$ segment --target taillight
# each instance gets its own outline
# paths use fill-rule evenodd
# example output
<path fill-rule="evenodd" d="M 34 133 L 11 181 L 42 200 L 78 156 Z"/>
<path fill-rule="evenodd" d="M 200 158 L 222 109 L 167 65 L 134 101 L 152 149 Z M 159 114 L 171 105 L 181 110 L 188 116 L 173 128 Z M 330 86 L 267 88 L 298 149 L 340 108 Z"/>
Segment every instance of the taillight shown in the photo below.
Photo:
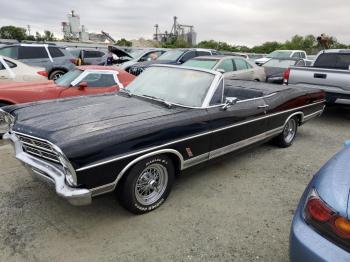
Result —
<path fill-rule="evenodd" d="M 290 75 L 290 68 L 289 68 L 283 72 L 283 80 L 284 84 L 288 84 L 289 79 Z"/>
<path fill-rule="evenodd" d="M 306 203 L 304 211 L 304 217 L 306 222 L 322 235 L 338 245 L 349 251 L 350 251 L 350 221 L 346 218 L 341 216 L 334 211 L 318 196 L 317 192 L 313 189 L 310 194 Z"/>
<path fill-rule="evenodd" d="M 313 198 L 309 200 L 306 206 L 308 212 L 312 219 L 313 219 L 319 222 L 326 222 L 330 220 L 333 214 L 333 211 L 328 208 L 320 199 Z"/>
<path fill-rule="evenodd" d="M 77 65 L 78 61 L 79 60 L 75 58 L 71 58 L 73 59 L 70 59 L 70 62 L 76 65 Z"/>
<path fill-rule="evenodd" d="M 48 73 L 45 71 L 39 71 L 36 73 L 42 76 L 47 77 L 48 77 Z"/>

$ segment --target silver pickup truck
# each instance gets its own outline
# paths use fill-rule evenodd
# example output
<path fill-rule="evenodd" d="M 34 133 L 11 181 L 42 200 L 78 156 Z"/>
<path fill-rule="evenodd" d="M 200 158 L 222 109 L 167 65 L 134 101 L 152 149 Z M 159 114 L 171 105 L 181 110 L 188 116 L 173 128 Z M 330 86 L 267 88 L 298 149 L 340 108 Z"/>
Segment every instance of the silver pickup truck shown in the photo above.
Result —
<path fill-rule="evenodd" d="M 308 67 L 290 67 L 290 69 L 284 73 L 284 83 L 286 84 L 301 85 L 308 88 L 323 89 L 326 93 L 326 99 L 329 104 L 345 104 L 350 105 L 350 49 L 331 49 L 322 51 L 318 54 L 312 66 Z"/>

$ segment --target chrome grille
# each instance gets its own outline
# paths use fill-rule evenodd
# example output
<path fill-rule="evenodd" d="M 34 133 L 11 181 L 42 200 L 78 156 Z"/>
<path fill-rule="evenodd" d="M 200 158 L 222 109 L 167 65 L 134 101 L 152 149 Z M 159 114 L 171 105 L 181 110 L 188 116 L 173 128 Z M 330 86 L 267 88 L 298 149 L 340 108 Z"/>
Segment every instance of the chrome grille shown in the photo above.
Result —
<path fill-rule="evenodd" d="M 20 140 L 22 145 L 23 151 L 31 155 L 32 155 L 57 163 L 61 163 L 59 157 L 57 153 L 49 143 L 45 141 L 20 134 L 16 134 L 17 138 Z"/>

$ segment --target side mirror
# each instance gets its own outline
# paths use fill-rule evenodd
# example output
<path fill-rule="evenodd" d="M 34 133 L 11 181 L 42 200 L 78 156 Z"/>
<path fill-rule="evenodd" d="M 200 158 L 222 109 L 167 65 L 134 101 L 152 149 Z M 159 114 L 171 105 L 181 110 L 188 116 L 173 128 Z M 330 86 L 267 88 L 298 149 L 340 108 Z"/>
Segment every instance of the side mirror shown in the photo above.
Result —
<path fill-rule="evenodd" d="M 80 84 L 79 82 L 78 88 L 79 90 L 83 90 L 88 87 L 88 83 L 86 82 L 81 82 Z"/>
<path fill-rule="evenodd" d="M 238 102 L 238 98 L 236 97 L 226 97 L 224 106 L 221 108 L 224 110 L 226 110 L 234 105 Z"/>
<path fill-rule="evenodd" d="M 224 74 L 225 72 L 225 70 L 223 69 L 216 69 L 216 71 L 221 73 Z"/>

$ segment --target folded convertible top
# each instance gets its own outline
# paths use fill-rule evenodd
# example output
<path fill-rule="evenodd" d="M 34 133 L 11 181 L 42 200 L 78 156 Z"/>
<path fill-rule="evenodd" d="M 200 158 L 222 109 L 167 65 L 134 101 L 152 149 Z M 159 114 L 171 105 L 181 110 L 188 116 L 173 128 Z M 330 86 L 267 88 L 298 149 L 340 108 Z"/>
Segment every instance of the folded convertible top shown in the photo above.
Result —
<path fill-rule="evenodd" d="M 233 80 L 226 80 L 225 78 L 225 87 L 231 87 L 244 88 L 258 91 L 262 92 L 265 96 L 274 93 L 282 91 L 285 91 L 291 88 L 290 86 L 272 84 L 268 83 L 264 83 L 255 81 L 251 81 Z"/>

